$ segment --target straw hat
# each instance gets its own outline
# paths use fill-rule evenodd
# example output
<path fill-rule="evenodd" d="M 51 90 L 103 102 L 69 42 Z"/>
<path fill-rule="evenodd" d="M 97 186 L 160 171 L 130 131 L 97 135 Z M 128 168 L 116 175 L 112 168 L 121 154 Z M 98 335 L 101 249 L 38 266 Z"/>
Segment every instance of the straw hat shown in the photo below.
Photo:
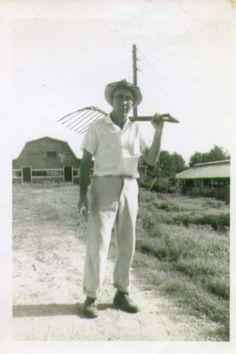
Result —
<path fill-rule="evenodd" d="M 138 86 L 136 86 L 132 83 L 130 83 L 126 80 L 125 79 L 120 81 L 110 83 L 106 86 L 105 91 L 105 97 L 109 104 L 112 104 L 112 100 L 114 92 L 119 88 L 124 88 L 129 89 L 132 93 L 134 97 L 134 106 L 136 106 L 140 103 L 142 99 L 142 95 L 140 90 Z"/>

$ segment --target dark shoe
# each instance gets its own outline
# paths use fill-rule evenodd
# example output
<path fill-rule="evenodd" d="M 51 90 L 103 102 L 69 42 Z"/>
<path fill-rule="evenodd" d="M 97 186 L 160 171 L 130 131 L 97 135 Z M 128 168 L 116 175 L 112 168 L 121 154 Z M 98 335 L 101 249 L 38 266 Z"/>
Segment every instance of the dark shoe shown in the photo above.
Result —
<path fill-rule="evenodd" d="M 86 318 L 94 318 L 98 317 L 98 311 L 97 307 L 96 300 L 95 298 L 87 297 L 84 303 L 83 309 L 83 313 Z"/>
<path fill-rule="evenodd" d="M 113 304 L 116 308 L 129 313 L 136 313 L 140 311 L 140 310 L 137 305 L 134 304 L 129 298 L 129 296 L 127 292 L 122 292 L 118 290 L 114 298 L 113 303 Z"/>

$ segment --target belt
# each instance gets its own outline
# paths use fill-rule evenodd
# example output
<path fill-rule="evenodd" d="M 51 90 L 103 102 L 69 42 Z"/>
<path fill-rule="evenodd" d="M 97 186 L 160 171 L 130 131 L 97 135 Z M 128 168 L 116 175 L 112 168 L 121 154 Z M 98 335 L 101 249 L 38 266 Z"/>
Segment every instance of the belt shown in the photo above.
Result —
<path fill-rule="evenodd" d="M 136 179 L 136 177 L 127 175 L 122 175 L 118 177 L 129 179 Z"/>
<path fill-rule="evenodd" d="M 93 177 L 114 177 L 112 178 L 117 177 L 115 178 L 119 177 L 117 178 L 133 179 L 136 179 L 136 177 L 128 175 L 111 175 L 97 176 L 96 175 Z"/>

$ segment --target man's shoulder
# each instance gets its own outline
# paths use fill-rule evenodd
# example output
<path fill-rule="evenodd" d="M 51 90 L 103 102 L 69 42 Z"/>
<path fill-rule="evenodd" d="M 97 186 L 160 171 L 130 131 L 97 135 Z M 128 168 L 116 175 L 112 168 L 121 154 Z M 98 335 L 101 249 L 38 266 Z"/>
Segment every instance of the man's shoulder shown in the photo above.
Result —
<path fill-rule="evenodd" d="M 142 129 L 142 124 L 139 124 L 141 123 L 137 121 L 133 121 L 129 120 L 129 126 L 130 128 L 135 130 L 137 131 L 141 131 Z"/>
<path fill-rule="evenodd" d="M 102 116 L 104 117 L 101 117 L 95 120 L 89 124 L 89 128 L 91 129 L 95 128 L 96 129 L 101 127 L 104 126 L 105 121 L 105 117 L 107 116 Z"/>

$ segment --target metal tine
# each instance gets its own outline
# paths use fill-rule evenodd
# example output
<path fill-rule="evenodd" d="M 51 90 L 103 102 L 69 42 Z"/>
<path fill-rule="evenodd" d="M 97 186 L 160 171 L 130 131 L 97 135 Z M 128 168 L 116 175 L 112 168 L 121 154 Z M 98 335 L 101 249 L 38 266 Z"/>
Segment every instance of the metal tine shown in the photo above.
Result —
<path fill-rule="evenodd" d="M 76 121 L 78 121 L 76 120 L 80 117 L 84 117 L 89 114 L 91 113 L 88 111 L 82 111 L 84 112 L 79 112 L 73 113 L 71 117 L 70 116 L 68 120 L 67 118 L 67 121 L 61 123 L 63 124 L 67 124 L 69 125 L 65 125 L 68 127 Z"/>
<path fill-rule="evenodd" d="M 86 125 L 86 126 L 81 129 L 82 130 L 77 131 L 77 133 L 82 134 L 85 132 L 86 132 L 87 128 L 88 130 L 88 125 Z M 102 116 L 98 116 L 95 120 L 94 118 L 94 122 L 98 120 L 104 116 L 105 115 L 100 115 Z"/>
<path fill-rule="evenodd" d="M 59 119 L 57 122 L 62 122 L 60 123 L 64 124 L 68 122 L 75 117 L 77 116 L 75 115 L 81 112 L 74 112 L 72 113 L 71 113 Z"/>
<path fill-rule="evenodd" d="M 79 134 L 82 133 L 87 130 L 87 129 L 90 123 L 91 125 L 92 121 L 94 122 L 98 120 L 99 119 L 104 116 L 104 115 L 100 113 L 99 116 L 95 117 L 97 118 L 93 117 L 93 119 L 87 124 L 85 124 L 78 129 L 78 127 L 75 131 Z"/>
<path fill-rule="evenodd" d="M 101 115 L 101 113 L 97 112 L 93 112 L 91 113 L 90 111 L 89 119 L 95 119 L 96 117 Z M 88 118 L 85 122 L 85 120 L 79 122 L 80 128 L 87 124 L 88 120 Z M 78 126 L 77 128 L 79 128 Z"/>
<path fill-rule="evenodd" d="M 94 114 L 94 112 L 87 111 L 85 112 L 81 112 L 77 113 L 76 117 L 75 118 L 72 122 L 68 122 L 70 123 L 66 126 L 68 127 L 72 126 L 73 128 L 73 125 L 78 123 L 78 121 L 81 121 L 86 119 L 92 114 Z"/>
<path fill-rule="evenodd" d="M 97 107 L 93 106 L 88 106 L 75 111 L 59 119 L 57 122 L 60 122 L 71 129 L 75 128 L 76 127 L 81 123 L 79 122 L 78 124 L 78 120 L 85 120 L 85 118 L 87 118 L 92 114 L 95 118 L 96 114 L 100 114 L 102 116 L 101 117 L 107 114 L 106 112 Z"/>
<path fill-rule="evenodd" d="M 69 116 L 64 119 L 66 120 L 61 121 L 61 124 L 65 124 L 71 121 L 72 120 L 74 120 L 72 119 L 76 117 L 76 113 L 74 113 Z"/>
<path fill-rule="evenodd" d="M 81 135 L 87 131 L 89 126 L 88 124 L 87 126 L 82 129 L 83 130 L 76 131 L 77 134 Z M 98 121 L 98 117 L 95 121 L 94 119 L 94 123 L 97 119 Z"/>
<path fill-rule="evenodd" d="M 94 106 L 89 106 L 91 107 L 86 107 L 86 109 L 95 110 L 98 112 L 100 112 L 103 116 L 108 114 L 103 110 L 99 108 Z"/>
<path fill-rule="evenodd" d="M 74 121 L 72 126 L 71 124 L 71 129 L 75 128 L 76 127 L 82 123 L 86 123 L 90 118 L 91 117 L 95 116 L 99 113 L 95 111 L 91 112 L 90 111 L 86 113 L 88 114 L 82 118 L 84 119 L 81 119 L 81 117 L 76 117 L 78 118 L 75 123 L 75 121 Z"/>
<path fill-rule="evenodd" d="M 88 123 L 87 121 L 87 124 L 82 127 L 79 127 L 73 131 L 77 132 L 75 133 L 79 133 L 85 129 L 86 130 L 89 126 L 89 125 L 95 121 L 95 119 L 91 119 Z"/>
<path fill-rule="evenodd" d="M 63 121 L 64 119 L 69 118 L 69 120 L 71 116 L 77 113 L 82 112 L 85 110 L 86 110 L 90 107 L 84 107 L 86 108 L 82 108 L 78 110 L 77 110 L 66 115 L 57 120 L 57 122 Z"/>
<path fill-rule="evenodd" d="M 99 120 L 97 119 L 101 118 L 101 114 L 99 113 L 100 114 L 96 116 L 96 115 L 90 118 L 90 120 L 81 125 L 74 130 L 77 132 L 79 132 L 83 130 L 83 129 L 87 129 L 85 128 L 94 121 Z"/>
<path fill-rule="evenodd" d="M 101 112 L 102 114 L 106 115 L 107 113 L 99 108 L 94 106 L 87 106 L 89 107 L 85 107 L 68 114 L 64 116 L 57 120 L 59 121 L 56 122 L 60 122 L 68 118 L 70 121 L 71 116 L 72 116 L 77 113 L 90 110 L 93 111 Z"/>
<path fill-rule="evenodd" d="M 78 122 L 78 126 L 77 124 L 76 129 L 80 129 L 84 126 L 88 124 L 88 123 L 93 121 L 97 115 L 97 111 L 96 113 L 91 115 L 91 113 L 89 116 L 87 120 L 86 121 L 82 121 Z"/>

